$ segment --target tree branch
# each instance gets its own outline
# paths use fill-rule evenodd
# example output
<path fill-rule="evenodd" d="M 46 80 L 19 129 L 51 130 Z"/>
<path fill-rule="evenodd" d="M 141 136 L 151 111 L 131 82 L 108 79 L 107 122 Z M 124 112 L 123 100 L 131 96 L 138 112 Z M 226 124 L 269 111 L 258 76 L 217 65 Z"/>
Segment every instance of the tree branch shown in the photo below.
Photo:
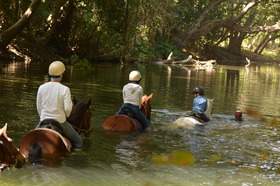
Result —
<path fill-rule="evenodd" d="M 187 31 L 182 37 L 179 42 L 178 47 L 180 47 L 181 48 L 187 39 L 188 40 L 197 30 L 197 29 L 201 24 L 201 23 L 203 20 L 209 13 L 210 12 L 217 6 L 221 3 L 225 1 L 226 0 L 217 0 L 217 1 L 212 4 L 212 5 L 205 9 L 201 15 L 200 15 L 198 19 L 193 22 L 193 23 Z"/>
<path fill-rule="evenodd" d="M 29 7 L 25 12 L 23 15 L 16 23 L 6 30 L 1 34 L 0 35 L 0 49 L 2 49 L 6 47 L 16 36 L 17 34 L 21 32 L 28 23 L 31 17 L 37 9 L 39 5 L 41 2 L 41 0 L 33 0 Z"/>

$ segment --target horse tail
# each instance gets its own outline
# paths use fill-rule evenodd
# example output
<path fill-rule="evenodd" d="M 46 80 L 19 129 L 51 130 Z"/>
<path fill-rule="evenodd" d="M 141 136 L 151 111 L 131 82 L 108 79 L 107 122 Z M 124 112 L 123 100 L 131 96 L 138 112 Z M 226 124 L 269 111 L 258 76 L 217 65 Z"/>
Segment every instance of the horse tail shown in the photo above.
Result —
<path fill-rule="evenodd" d="M 39 161 L 37 160 L 41 159 L 42 153 L 42 149 L 40 144 L 36 142 L 37 143 L 32 144 L 32 146 L 30 146 L 29 151 L 29 160 L 30 162 Z"/>

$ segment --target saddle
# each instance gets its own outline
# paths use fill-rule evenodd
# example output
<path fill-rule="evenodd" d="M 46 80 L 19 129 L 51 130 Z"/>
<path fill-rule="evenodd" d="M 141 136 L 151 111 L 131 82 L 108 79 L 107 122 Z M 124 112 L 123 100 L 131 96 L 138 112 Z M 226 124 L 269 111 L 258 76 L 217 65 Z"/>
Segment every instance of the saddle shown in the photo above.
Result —
<path fill-rule="evenodd" d="M 202 118 L 200 114 L 199 115 L 198 111 L 192 111 L 189 116 L 194 117 L 192 118 L 196 119 L 202 123 L 206 123 Z"/>
<path fill-rule="evenodd" d="M 59 122 L 53 119 L 46 119 L 42 121 L 41 121 L 39 125 L 39 128 L 46 128 L 51 129 L 61 134 L 63 133 L 63 129 Z"/>
<path fill-rule="evenodd" d="M 122 108 L 119 114 L 120 115 L 126 115 L 132 118 L 136 119 L 136 117 L 134 113 L 131 108 L 125 106 L 123 107 Z"/>

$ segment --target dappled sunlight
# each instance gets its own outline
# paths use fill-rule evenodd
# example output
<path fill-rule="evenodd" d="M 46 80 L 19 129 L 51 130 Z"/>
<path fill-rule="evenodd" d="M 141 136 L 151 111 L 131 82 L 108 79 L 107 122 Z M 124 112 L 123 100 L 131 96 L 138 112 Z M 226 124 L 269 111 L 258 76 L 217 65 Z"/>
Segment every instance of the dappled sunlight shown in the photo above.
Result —
<path fill-rule="evenodd" d="M 29 8 L 28 8 L 25 13 L 26 16 L 30 16 L 32 14 L 32 10 Z"/>
<path fill-rule="evenodd" d="M 24 62 L 26 65 L 30 63 L 31 62 L 31 58 L 27 55 L 26 55 L 19 51 L 14 47 L 12 45 L 8 45 L 8 50 L 18 56 L 23 58 L 24 60 Z"/>

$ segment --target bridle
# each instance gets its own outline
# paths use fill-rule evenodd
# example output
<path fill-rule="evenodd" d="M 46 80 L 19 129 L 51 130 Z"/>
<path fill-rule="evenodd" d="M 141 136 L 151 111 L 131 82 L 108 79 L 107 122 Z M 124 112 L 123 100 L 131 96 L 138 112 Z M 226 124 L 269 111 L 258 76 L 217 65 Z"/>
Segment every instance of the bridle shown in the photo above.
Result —
<path fill-rule="evenodd" d="M 3 160 L 2 165 L 5 165 L 0 167 L 0 170 L 6 168 L 6 167 L 11 165 L 15 165 L 16 168 L 21 168 L 23 164 L 25 164 L 26 161 L 24 157 L 18 149 L 19 148 L 15 147 L 13 143 L 9 141 L 5 138 L 4 137 L 1 141 L 0 139 L 0 147 L 4 152 Z M 10 159 L 12 160 L 9 160 L 8 156 L 10 156 Z M 6 155 L 6 151 L 8 154 L 10 155 Z"/>
<path fill-rule="evenodd" d="M 91 126 L 90 122 L 91 114 L 90 110 L 88 108 L 86 112 L 88 119 L 87 117 L 87 123 L 84 123 L 85 119 L 82 120 L 78 126 L 79 127 L 77 127 L 72 124 L 71 124 L 73 128 L 77 131 L 78 134 L 84 134 L 86 136 L 90 133 L 92 129 Z M 89 126 L 88 129 L 84 129 L 83 126 Z"/>

